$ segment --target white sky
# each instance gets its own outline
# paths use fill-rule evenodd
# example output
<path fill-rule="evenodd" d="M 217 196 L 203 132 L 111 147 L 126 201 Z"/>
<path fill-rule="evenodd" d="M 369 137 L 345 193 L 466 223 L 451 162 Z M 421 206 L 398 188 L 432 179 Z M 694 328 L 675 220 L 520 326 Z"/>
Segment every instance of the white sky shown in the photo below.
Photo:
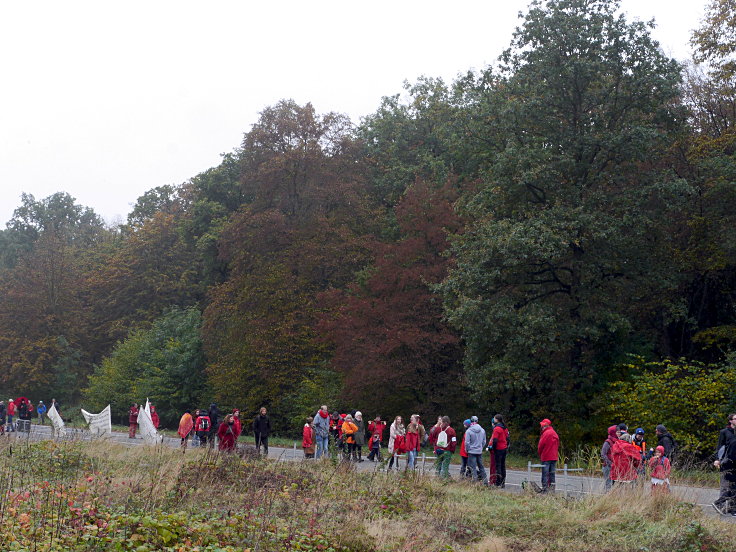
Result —
<path fill-rule="evenodd" d="M 284 98 L 313 103 L 318 112 L 337 111 L 349 114 L 355 122 L 376 109 L 382 96 L 400 92 L 403 80 L 414 81 L 419 75 L 440 76 L 450 82 L 458 73 L 492 64 L 510 40 L 520 10 L 527 8 L 527 0 L 481 0 L 267 1 L 246 0 L 201 2 L 169 1 L 54 1 L 0 2 L 0 228 L 9 219 L 25 191 L 39 199 L 64 190 L 111 222 L 123 220 L 140 194 L 160 184 L 178 184 L 220 162 L 220 154 L 234 150 L 263 108 Z M 689 36 L 703 16 L 706 0 L 622 0 L 622 9 L 633 18 L 657 20 L 655 35 L 667 53 L 681 60 L 690 57 Z"/>

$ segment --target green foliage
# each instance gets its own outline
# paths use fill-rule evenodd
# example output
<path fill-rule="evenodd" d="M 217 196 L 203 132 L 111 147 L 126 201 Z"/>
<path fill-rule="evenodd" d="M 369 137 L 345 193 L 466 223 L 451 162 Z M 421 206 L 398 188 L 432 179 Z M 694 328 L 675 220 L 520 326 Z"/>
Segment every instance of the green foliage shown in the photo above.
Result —
<path fill-rule="evenodd" d="M 118 344 L 110 356 L 105 359 L 90 378 L 85 394 L 90 403 L 88 409 L 101 409 L 109 403 L 115 416 L 125 417 L 132 402 L 141 403 L 148 397 L 155 406 L 164 425 L 175 425 L 184 410 L 197 408 L 200 401 L 205 400 L 206 383 L 204 358 L 200 334 L 201 316 L 196 308 L 183 309 L 173 308 L 155 321 L 149 330 L 134 330 L 125 341 Z"/>
<path fill-rule="evenodd" d="M 634 358 L 627 367 L 633 374 L 630 379 L 611 383 L 602 396 L 606 402 L 600 413 L 609 425 L 614 423 L 625 422 L 631 427 L 644 427 L 648 434 L 650 443 L 654 440 L 654 427 L 659 424 L 666 425 L 684 451 L 700 456 L 711 454 L 715 451 L 719 430 L 725 427 L 728 415 L 736 405 L 733 391 L 736 380 L 736 364 L 732 362 L 717 364 L 704 364 L 695 362 L 679 361 L 645 362 L 642 358 Z M 605 435 L 605 426 L 599 428 L 599 435 Z"/>

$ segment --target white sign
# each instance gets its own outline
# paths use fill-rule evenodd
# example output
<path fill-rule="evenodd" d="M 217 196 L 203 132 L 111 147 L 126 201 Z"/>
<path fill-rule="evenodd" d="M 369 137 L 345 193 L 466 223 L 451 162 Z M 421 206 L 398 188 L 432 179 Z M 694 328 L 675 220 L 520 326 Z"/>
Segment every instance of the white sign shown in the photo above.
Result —
<path fill-rule="evenodd" d="M 112 430 L 111 417 L 111 408 L 109 404 L 104 410 L 97 414 L 93 414 L 81 409 L 81 412 L 89 428 L 91 434 L 100 436 L 105 435 L 110 435 Z"/>
<path fill-rule="evenodd" d="M 145 408 L 139 408 L 138 419 L 137 417 L 139 431 L 143 438 L 148 443 L 153 444 L 159 442 L 158 434 L 151 418 L 150 403 L 147 398 Z"/>
<path fill-rule="evenodd" d="M 48 411 L 47 415 L 52 424 L 54 436 L 57 437 L 64 437 L 66 433 L 65 425 L 63 420 L 56 409 L 55 405 L 53 405 Z"/>

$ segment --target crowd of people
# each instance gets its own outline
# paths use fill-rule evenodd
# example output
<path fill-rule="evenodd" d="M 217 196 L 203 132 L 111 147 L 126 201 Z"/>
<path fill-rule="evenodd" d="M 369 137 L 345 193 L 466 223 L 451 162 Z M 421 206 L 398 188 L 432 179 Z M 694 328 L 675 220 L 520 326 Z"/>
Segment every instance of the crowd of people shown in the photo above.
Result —
<path fill-rule="evenodd" d="M 47 412 L 53 408 L 60 414 L 60 407 L 56 399 L 52 399 L 51 404 L 48 408 L 43 401 L 39 401 L 35 407 L 31 400 L 25 397 L 21 397 L 14 399 L 8 399 L 7 404 L 0 399 L 0 434 L 7 432 L 28 431 L 30 422 L 33 417 L 38 417 L 39 423 L 44 426 Z"/>

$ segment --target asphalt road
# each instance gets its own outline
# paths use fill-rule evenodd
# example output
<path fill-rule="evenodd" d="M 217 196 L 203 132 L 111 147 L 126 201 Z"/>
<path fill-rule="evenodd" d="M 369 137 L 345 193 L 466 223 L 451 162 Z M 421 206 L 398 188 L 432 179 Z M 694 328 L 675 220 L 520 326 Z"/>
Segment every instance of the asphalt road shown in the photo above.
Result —
<path fill-rule="evenodd" d="M 562 467 L 558 467 L 556 477 L 556 494 L 565 494 L 573 496 L 604 494 L 604 483 L 602 477 L 583 476 L 570 472 L 566 475 Z M 710 504 L 720 495 L 717 489 L 696 486 L 672 485 L 670 490 L 683 500 L 701 506 L 707 514 L 718 515 Z M 541 484 L 541 477 L 537 468 L 531 471 L 507 470 L 506 490 L 510 492 L 521 492 L 523 482 L 530 480 Z M 303 461 L 304 457 L 301 448 L 269 447 L 269 457 L 277 461 Z M 43 440 L 52 438 L 51 427 L 33 424 L 30 433 L 14 433 L 6 434 L 5 439 L 14 439 Z M 132 446 L 140 446 L 148 443 L 139 436 L 131 440 L 126 433 L 113 432 L 109 439 L 115 442 Z M 420 454 L 417 460 L 417 469 L 429 476 L 435 476 L 433 456 Z M 358 471 L 364 472 L 387 469 L 385 463 L 371 462 L 366 460 L 355 465 Z M 67 428 L 66 440 L 92 440 L 89 432 L 85 430 Z M 181 439 L 162 436 L 160 441 L 164 446 L 179 447 Z M 459 465 L 450 465 L 451 478 L 460 479 Z M 399 471 L 406 467 L 405 458 L 399 458 Z M 736 522 L 736 518 L 729 516 L 722 517 Z M 641 492 L 649 492 L 648 486 L 643 488 Z"/>

